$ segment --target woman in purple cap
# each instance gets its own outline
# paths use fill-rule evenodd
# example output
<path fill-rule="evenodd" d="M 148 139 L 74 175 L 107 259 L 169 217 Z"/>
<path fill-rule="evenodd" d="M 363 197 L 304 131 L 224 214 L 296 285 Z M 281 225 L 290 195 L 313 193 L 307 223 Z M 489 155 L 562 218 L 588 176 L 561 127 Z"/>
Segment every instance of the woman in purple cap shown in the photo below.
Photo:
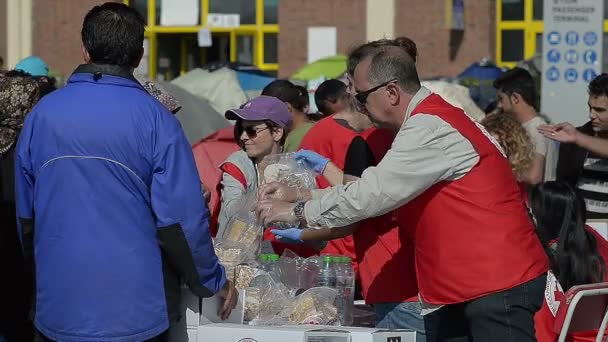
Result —
<path fill-rule="evenodd" d="M 219 214 L 217 218 L 218 226 L 218 237 L 222 236 L 231 217 L 237 214 L 241 198 L 247 193 L 256 193 L 259 184 L 257 166 L 265 156 L 282 152 L 289 128 L 292 122 L 292 116 L 284 102 L 274 97 L 266 96 L 259 96 L 246 103 L 239 108 L 227 111 L 224 116 L 229 120 L 237 120 L 234 129 L 235 139 L 241 150 L 234 152 L 219 166 L 222 171 L 222 177 L 219 185 L 221 196 Z M 317 252 L 305 246 L 290 246 L 290 249 L 303 256 L 309 256 Z M 283 248 L 278 248 L 281 244 L 273 243 L 274 250 L 279 253 Z M 265 248 L 269 247 L 266 243 Z"/>
<path fill-rule="evenodd" d="M 257 192 L 258 182 L 257 164 L 267 155 L 280 153 L 287 136 L 287 131 L 292 122 L 291 115 L 286 104 L 276 98 L 268 96 L 260 96 L 246 103 L 239 108 L 227 111 L 224 116 L 229 120 L 237 120 L 234 129 L 235 140 L 242 150 L 233 153 L 219 166 L 222 171 L 222 178 L 220 183 L 221 191 L 221 206 L 218 219 L 218 236 L 222 236 L 230 218 L 237 214 L 239 201 L 246 192 Z"/>

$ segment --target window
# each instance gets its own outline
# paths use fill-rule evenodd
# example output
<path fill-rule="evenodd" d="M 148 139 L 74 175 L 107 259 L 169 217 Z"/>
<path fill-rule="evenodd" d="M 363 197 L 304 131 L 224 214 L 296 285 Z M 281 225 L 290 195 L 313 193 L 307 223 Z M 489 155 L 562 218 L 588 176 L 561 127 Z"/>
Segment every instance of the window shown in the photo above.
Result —
<path fill-rule="evenodd" d="M 502 0 L 502 20 L 507 21 L 511 21 L 524 20 L 524 0 Z"/>
<path fill-rule="evenodd" d="M 544 3 L 543 0 L 534 0 L 533 3 L 533 19 L 536 20 L 543 20 Z"/>
<path fill-rule="evenodd" d="M 250 35 L 244 36 L 237 36 L 237 61 L 243 63 L 250 64 L 254 64 L 254 37 Z"/>
<path fill-rule="evenodd" d="M 278 63 L 278 34 L 271 34 L 269 33 L 264 35 L 264 64 Z"/>
<path fill-rule="evenodd" d="M 252 64 L 265 72 L 276 72 L 278 68 L 278 0 L 198 0 L 201 4 L 191 10 L 198 12 L 198 24 L 190 26 L 160 26 L 161 0 L 122 0 L 127 4 L 135 8 L 146 20 L 147 25 L 145 33 L 146 41 L 146 61 L 142 62 L 142 68 L 147 67 L 149 78 L 171 79 L 197 67 L 204 67 L 212 63 L 237 62 Z M 240 17 L 238 25 L 233 27 L 206 27 L 208 14 L 236 14 Z M 209 29 L 212 43 L 209 47 L 198 47 L 197 33 L 202 29 Z M 149 11 L 148 4 L 155 6 Z"/>
<path fill-rule="evenodd" d="M 228 14 L 236 14 L 240 15 L 240 24 L 256 24 L 256 0 L 209 0 L 209 13 Z"/>
<path fill-rule="evenodd" d="M 501 60 L 505 62 L 516 62 L 524 59 L 524 30 L 502 30 L 502 53 Z"/>
<path fill-rule="evenodd" d="M 267 24 L 278 24 L 278 0 L 264 0 L 264 23 Z"/>

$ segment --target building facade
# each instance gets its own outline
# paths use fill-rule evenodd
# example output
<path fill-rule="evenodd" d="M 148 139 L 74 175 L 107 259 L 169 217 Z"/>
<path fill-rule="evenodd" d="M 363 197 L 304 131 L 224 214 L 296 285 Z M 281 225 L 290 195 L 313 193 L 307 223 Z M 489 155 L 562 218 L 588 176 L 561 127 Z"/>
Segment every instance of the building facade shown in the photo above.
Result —
<path fill-rule="evenodd" d="M 115 0 L 126 3 L 138 9 L 147 20 L 146 41 L 146 54 L 139 71 L 149 76 L 169 79 L 196 67 L 215 62 L 242 62 L 282 77 L 288 77 L 316 56 L 331 53 L 346 54 L 353 47 L 366 41 L 386 37 L 407 36 L 416 41 L 419 49 L 418 66 L 422 77 L 453 76 L 475 61 L 487 58 L 502 66 L 513 66 L 519 60 L 530 58 L 540 51 L 543 31 L 542 12 L 543 0 L 464 0 L 464 24 L 454 29 L 449 20 L 453 13 L 452 0 L 181 0 L 174 2 L 187 7 L 192 18 L 188 24 L 175 23 L 168 11 L 163 13 L 162 0 Z M 94 5 L 104 2 L 99 0 L 0 0 L 0 28 L 0 50 L 0 56 L 5 60 L 5 68 L 13 67 L 18 60 L 32 54 L 42 57 L 57 74 L 68 75 L 82 59 L 80 30 L 84 13 Z M 604 16 L 608 18 L 608 4 Z M 608 32 L 608 20 L 604 28 Z"/>

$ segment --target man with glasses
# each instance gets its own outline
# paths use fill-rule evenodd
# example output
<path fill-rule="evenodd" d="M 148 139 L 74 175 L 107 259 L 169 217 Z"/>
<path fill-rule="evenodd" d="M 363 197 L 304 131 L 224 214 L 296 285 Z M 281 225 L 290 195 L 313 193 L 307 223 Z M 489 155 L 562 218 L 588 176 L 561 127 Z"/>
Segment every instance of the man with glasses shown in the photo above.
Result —
<path fill-rule="evenodd" d="M 353 65 L 354 89 L 375 124 L 394 130 L 397 134 L 391 148 L 379 164 L 364 171 L 360 180 L 303 195 L 308 200 L 292 203 L 302 199 L 293 190 L 271 183 L 260 190 L 262 198 L 257 207 L 259 218 L 265 222 L 284 221 L 304 226 L 343 227 L 399 208 L 400 234 L 414 239 L 416 271 L 420 298 L 424 305 L 436 310 L 425 317 L 427 341 L 443 341 L 456 337 L 468 337 L 475 341 L 535 341 L 534 315 L 542 303 L 548 262 L 520 196 L 515 178 L 501 148 L 489 134 L 462 111 L 420 85 L 414 61 L 404 50 L 391 45 L 367 49 Z"/>

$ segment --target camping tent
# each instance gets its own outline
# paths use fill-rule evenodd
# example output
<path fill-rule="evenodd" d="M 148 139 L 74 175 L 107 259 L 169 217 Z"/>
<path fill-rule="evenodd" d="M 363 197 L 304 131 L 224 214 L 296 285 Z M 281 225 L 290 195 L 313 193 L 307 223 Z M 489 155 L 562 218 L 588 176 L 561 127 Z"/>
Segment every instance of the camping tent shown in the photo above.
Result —
<path fill-rule="evenodd" d="M 191 144 L 212 133 L 222 128 L 231 126 L 230 122 L 223 118 L 207 101 L 196 96 L 190 93 L 186 90 L 168 82 L 158 81 L 157 83 L 173 96 L 179 102 L 182 107 L 176 115 L 177 118 L 180 122 L 188 140 Z"/>
<path fill-rule="evenodd" d="M 478 107 L 469 94 L 469 89 L 463 86 L 443 81 L 422 81 L 422 85 L 426 87 L 433 92 L 438 94 L 449 103 L 456 107 L 463 109 L 470 117 L 479 122 L 485 115 L 483 111 Z"/>
<path fill-rule="evenodd" d="M 236 72 L 225 67 L 211 72 L 201 69 L 194 69 L 183 75 L 171 81 L 171 83 L 184 89 L 195 95 L 208 101 L 213 108 L 222 116 L 229 109 L 237 108 L 249 99 L 241 87 Z"/>

